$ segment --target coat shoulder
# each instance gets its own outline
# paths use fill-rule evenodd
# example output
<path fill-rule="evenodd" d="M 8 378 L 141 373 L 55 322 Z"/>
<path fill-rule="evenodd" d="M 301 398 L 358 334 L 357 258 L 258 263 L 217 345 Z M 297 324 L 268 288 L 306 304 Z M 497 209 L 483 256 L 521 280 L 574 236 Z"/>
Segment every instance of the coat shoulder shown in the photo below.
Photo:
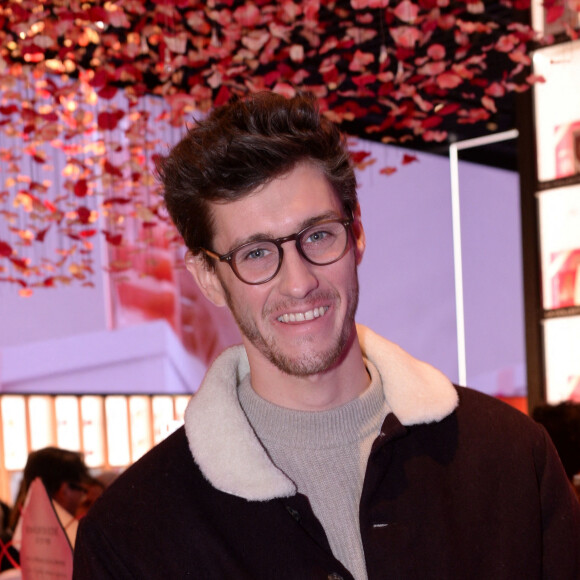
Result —
<path fill-rule="evenodd" d="M 204 482 L 189 450 L 184 429 L 182 427 L 154 447 L 128 468 L 115 480 L 91 508 L 87 517 L 92 520 L 98 520 L 112 526 L 119 523 L 113 520 L 137 518 L 146 513 L 150 517 L 155 511 L 152 506 L 158 506 L 159 512 L 171 508 L 174 503 L 178 502 L 184 491 Z"/>
<path fill-rule="evenodd" d="M 473 422 L 474 426 L 483 426 L 489 429 L 500 426 L 507 429 L 522 430 L 531 436 L 542 437 L 542 427 L 521 411 L 494 397 L 467 387 L 456 386 L 459 397 L 459 404 L 456 410 L 459 416 Z"/>
<path fill-rule="evenodd" d="M 543 427 L 523 412 L 496 398 L 466 387 L 456 387 L 459 395 L 459 404 L 454 415 L 457 425 L 458 435 L 465 449 L 471 449 L 483 457 L 493 458 L 501 464 L 500 458 L 507 459 L 509 463 L 531 460 L 538 470 L 542 471 L 550 457 L 556 458 L 557 454 L 549 436 Z"/>

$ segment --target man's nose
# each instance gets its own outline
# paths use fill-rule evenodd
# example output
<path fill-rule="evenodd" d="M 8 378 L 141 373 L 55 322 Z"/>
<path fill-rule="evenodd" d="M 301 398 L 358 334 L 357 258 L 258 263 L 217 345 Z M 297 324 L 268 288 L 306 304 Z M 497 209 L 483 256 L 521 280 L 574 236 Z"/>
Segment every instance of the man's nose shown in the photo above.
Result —
<path fill-rule="evenodd" d="M 318 279 L 314 273 L 315 266 L 309 263 L 300 253 L 297 248 L 295 243 L 285 243 L 284 248 L 283 259 L 280 271 L 278 274 L 278 284 L 281 293 L 296 298 L 303 298 L 308 295 L 311 291 L 318 287 Z"/>

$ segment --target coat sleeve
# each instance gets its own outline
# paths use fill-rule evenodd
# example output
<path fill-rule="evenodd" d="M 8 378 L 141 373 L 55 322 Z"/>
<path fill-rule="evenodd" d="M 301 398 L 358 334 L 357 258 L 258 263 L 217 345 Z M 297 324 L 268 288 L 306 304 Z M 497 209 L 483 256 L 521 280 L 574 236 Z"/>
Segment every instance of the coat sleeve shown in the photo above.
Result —
<path fill-rule="evenodd" d="M 566 475 L 555 448 L 545 429 L 541 428 L 543 437 L 541 445 L 536 450 L 536 460 L 538 479 L 540 490 L 542 520 L 543 564 L 543 578 L 580 579 L 580 503 L 572 486 Z"/>
<path fill-rule="evenodd" d="M 124 562 L 111 544 L 89 517 L 85 516 L 80 523 L 74 551 L 73 572 L 73 580 L 104 580 L 108 579 L 123 580 L 135 579 L 133 575 L 128 570 Z"/>

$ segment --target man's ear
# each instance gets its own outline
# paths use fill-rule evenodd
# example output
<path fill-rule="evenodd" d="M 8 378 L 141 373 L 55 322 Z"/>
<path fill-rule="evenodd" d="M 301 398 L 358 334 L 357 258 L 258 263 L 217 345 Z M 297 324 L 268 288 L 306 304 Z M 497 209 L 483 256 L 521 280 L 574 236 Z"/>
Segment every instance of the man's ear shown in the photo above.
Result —
<path fill-rule="evenodd" d="M 360 206 L 358 202 L 353 213 L 353 220 L 352 229 L 354 236 L 355 244 L 356 262 L 359 266 L 363 257 L 366 246 L 366 237 L 362 223 Z"/>
<path fill-rule="evenodd" d="M 193 277 L 204 296 L 214 304 L 220 307 L 226 305 L 225 293 L 222 286 L 216 271 L 211 269 L 202 253 L 195 255 L 190 251 L 186 251 L 185 260 L 186 268 Z"/>

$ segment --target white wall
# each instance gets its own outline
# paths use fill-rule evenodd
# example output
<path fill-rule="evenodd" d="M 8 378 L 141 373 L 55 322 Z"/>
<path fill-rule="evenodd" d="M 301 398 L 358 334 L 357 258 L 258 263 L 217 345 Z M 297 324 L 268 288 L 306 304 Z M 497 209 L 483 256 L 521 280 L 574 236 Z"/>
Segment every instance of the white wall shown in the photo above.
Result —
<path fill-rule="evenodd" d="M 361 295 L 358 320 L 374 328 L 416 356 L 437 366 L 454 381 L 458 380 L 450 174 L 448 158 L 417 153 L 418 162 L 401 166 L 404 150 L 375 144 L 364 144 L 365 150 L 372 151 L 378 163 L 359 173 L 360 200 L 367 237 L 367 250 L 360 269 Z M 467 384 L 492 394 L 525 395 L 525 357 L 519 203 L 519 179 L 516 173 L 460 161 L 460 189 L 467 362 Z M 397 172 L 389 176 L 381 175 L 378 170 L 386 166 L 398 167 Z"/>
<path fill-rule="evenodd" d="M 19 297 L 18 286 L 0 282 L 0 347 L 18 345 L 36 341 L 42 341 L 107 329 L 106 300 L 106 289 L 98 255 L 95 261 L 95 270 L 97 274 L 94 279 L 95 287 L 82 288 L 75 285 L 36 289 L 30 297 Z"/>

